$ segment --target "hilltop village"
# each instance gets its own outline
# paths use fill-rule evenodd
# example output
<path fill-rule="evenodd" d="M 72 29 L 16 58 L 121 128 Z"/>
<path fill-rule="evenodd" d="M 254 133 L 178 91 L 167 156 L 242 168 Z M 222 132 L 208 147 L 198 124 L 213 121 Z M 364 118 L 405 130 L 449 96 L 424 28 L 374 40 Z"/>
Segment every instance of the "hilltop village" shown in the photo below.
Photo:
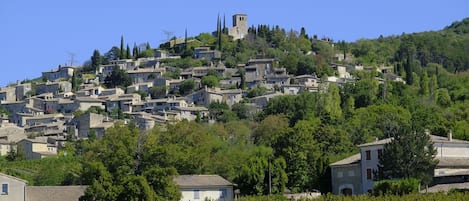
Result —
<path fill-rule="evenodd" d="M 422 159 L 429 155 L 430 179 L 412 174 L 430 191 L 447 190 L 452 187 L 440 186 L 447 183 L 465 184 L 468 175 L 469 143 L 466 134 L 468 122 L 462 116 L 468 112 L 449 112 L 451 107 L 463 108 L 468 90 L 450 81 L 467 67 L 467 59 L 453 60 L 450 54 L 443 63 L 435 56 L 429 59 L 421 57 L 422 47 L 406 46 L 406 41 L 418 45 L 418 35 L 381 37 L 374 42 L 363 40 L 354 43 L 336 42 L 326 37 L 308 36 L 304 28 L 300 32 L 262 25 L 249 27 L 247 14 L 237 14 L 232 17 L 233 27 L 227 28 L 224 19 L 218 18 L 216 31 L 193 37 L 173 37 L 155 49 L 147 43 L 130 48 L 122 35 L 120 47 L 115 46 L 102 56 L 96 49 L 88 62 L 81 66 L 61 65 L 45 72 L 37 79 L 19 81 L 0 88 L 0 155 L 6 160 L 12 161 L 75 157 L 87 162 L 72 163 L 81 167 L 75 175 L 62 182 L 76 187 L 56 186 L 55 190 L 35 188 L 27 185 L 28 181 L 1 174 L 10 184 L 17 183 L 26 192 L 17 192 L 5 182 L 1 189 L 9 195 L 23 195 L 23 200 L 33 200 L 47 192 L 75 192 L 65 196 L 83 197 L 89 200 L 100 192 L 95 189 L 112 187 L 104 185 L 95 187 L 101 166 L 93 166 L 93 162 L 100 161 L 114 180 L 105 181 L 124 188 L 129 184 L 118 179 L 126 171 L 149 180 L 152 173 L 162 177 L 171 176 L 165 185 L 176 184 L 179 194 L 172 200 L 232 200 L 242 195 L 285 194 L 288 199 L 310 198 L 321 196 L 320 191 L 346 195 L 372 193 L 379 178 L 396 178 L 381 172 L 383 151 L 399 132 L 414 133 L 400 128 L 422 127 L 421 136 L 415 138 L 433 144 L 434 154 L 422 146 Z M 135 149 L 129 151 L 134 170 L 112 170 L 116 161 L 106 162 L 103 156 L 113 158 L 111 149 L 124 158 L 118 150 L 119 140 L 135 139 Z M 18 176 L 25 175 L 27 171 L 5 165 L 0 171 Z M 228 160 L 229 168 L 224 167 L 211 157 L 218 157 Z M 152 165 L 158 164 L 165 171 L 148 173 Z M 119 137 L 120 133 L 140 133 L 127 139 Z M 158 193 L 150 196 L 163 196 L 153 184 L 144 184 Z M 141 133 L 157 133 L 155 139 Z M 165 198 L 170 199 L 171 189 L 166 189 Z M 120 193 L 115 189 L 116 196 L 134 196 Z M 147 146 L 147 137 L 156 143 Z M 220 143 L 229 148 L 223 152 Z M 95 192 L 80 184 L 90 185 Z M 233 164 L 239 156 L 241 164 Z M 208 151 L 200 147 L 206 143 Z M 464 83 L 468 76 L 458 80 Z M 153 145 L 162 149 L 151 150 Z M 187 153 L 194 158 L 184 158 Z M 378 46 L 389 43 L 390 47 Z M 394 43 L 398 39 L 404 42 Z M 140 151 L 147 148 L 152 151 Z"/>
<path fill-rule="evenodd" d="M 304 91 L 316 93 L 323 87 L 332 84 L 339 86 L 355 80 L 350 71 L 376 71 L 385 74 L 397 82 L 404 82 L 400 77 L 393 74 L 392 67 L 373 68 L 360 65 L 350 66 L 331 64 L 330 68 L 335 72 L 333 76 L 319 77 L 315 73 L 298 75 L 288 74 L 286 67 L 280 66 L 276 58 L 251 58 L 246 63 L 238 64 L 234 67 L 226 67 L 221 60 L 221 51 L 202 46 L 194 48 L 193 58 L 207 62 L 205 66 L 192 66 L 180 70 L 166 64 L 165 61 L 182 59 L 180 55 L 172 55 L 164 50 L 155 50 L 155 56 L 132 59 L 123 59 L 111 60 L 107 65 L 99 65 L 93 73 L 83 73 L 83 67 L 73 66 L 61 66 L 42 73 L 42 77 L 33 81 L 18 82 L 0 89 L 0 99 L 2 107 L 9 113 L 1 115 L 2 136 L 8 136 L 2 144 L 2 155 L 6 155 L 10 145 L 20 143 L 25 148 L 27 159 L 37 159 L 58 154 L 65 141 L 69 138 L 84 139 L 104 136 L 106 129 L 112 126 L 117 121 L 127 122 L 134 121 L 141 130 L 148 130 L 156 125 L 186 120 L 191 121 L 217 121 L 214 114 L 210 114 L 209 107 L 211 103 L 226 103 L 229 107 L 241 103 L 247 106 L 249 113 L 255 113 L 265 108 L 272 98 L 285 95 L 297 95 Z M 233 15 L 234 27 L 229 29 L 229 35 L 234 39 L 241 39 L 248 35 L 247 15 Z M 127 75 L 119 78 L 129 79 L 130 85 L 126 86 L 107 87 L 106 79 L 118 74 L 119 71 Z M 168 41 L 174 46 L 184 46 L 185 40 Z M 209 76 L 218 77 L 217 83 L 203 82 Z M 252 95 L 247 93 L 257 89 L 263 89 L 262 94 Z M 341 55 L 337 54 L 337 61 L 341 60 Z M 178 75 L 173 77 L 174 71 L 178 71 Z M 80 84 L 75 86 L 78 78 Z"/>

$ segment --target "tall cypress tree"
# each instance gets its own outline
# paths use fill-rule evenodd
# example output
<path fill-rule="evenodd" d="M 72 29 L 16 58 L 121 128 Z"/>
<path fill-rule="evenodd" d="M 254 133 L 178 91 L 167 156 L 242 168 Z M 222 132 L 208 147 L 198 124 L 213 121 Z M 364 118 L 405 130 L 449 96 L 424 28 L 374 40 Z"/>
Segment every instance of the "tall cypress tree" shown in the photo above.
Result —
<path fill-rule="evenodd" d="M 119 58 L 121 59 L 125 59 L 125 54 L 124 43 L 124 39 L 122 34 L 121 38 L 120 49 L 120 53 Z"/>
<path fill-rule="evenodd" d="M 126 52 L 126 58 L 129 59 L 131 58 L 131 54 L 129 45 L 127 43 Z"/>
<path fill-rule="evenodd" d="M 222 32 L 225 34 L 228 34 L 228 31 L 226 27 L 226 17 L 224 14 L 223 24 L 223 28 Z"/>
<path fill-rule="evenodd" d="M 218 44 L 218 48 L 221 52 L 222 46 L 222 41 L 221 43 L 222 35 L 222 30 L 221 23 L 219 15 L 218 14 L 217 26 L 217 30 Z"/>
<path fill-rule="evenodd" d="M 136 43 L 135 42 L 133 48 L 132 53 L 133 55 L 132 56 L 137 59 L 139 55 L 139 51 L 137 45 L 136 47 Z"/>

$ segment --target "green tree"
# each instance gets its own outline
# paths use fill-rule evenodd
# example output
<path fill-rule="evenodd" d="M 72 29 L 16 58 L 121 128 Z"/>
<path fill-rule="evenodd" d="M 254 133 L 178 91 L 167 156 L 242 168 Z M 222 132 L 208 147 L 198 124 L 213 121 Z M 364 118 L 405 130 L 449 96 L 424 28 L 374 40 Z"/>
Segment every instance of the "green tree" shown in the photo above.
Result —
<path fill-rule="evenodd" d="M 449 90 L 445 88 L 441 88 L 436 91 L 436 103 L 441 106 L 444 107 L 448 107 L 450 106 L 452 101 L 448 91 Z"/>
<path fill-rule="evenodd" d="M 285 171 L 288 177 L 287 188 L 294 192 L 303 192 L 309 189 L 311 189 L 317 176 L 315 169 L 316 161 L 319 156 L 319 149 L 312 133 L 318 127 L 315 121 L 300 121 L 292 128 L 286 130 L 278 137 L 273 145 L 276 155 L 285 159 L 287 165 Z"/>
<path fill-rule="evenodd" d="M 119 51 L 120 50 L 119 54 L 119 58 L 122 59 L 126 59 L 126 54 L 124 44 L 124 38 L 122 34 L 120 42 L 120 47 Z"/>
<path fill-rule="evenodd" d="M 131 85 L 132 83 L 130 76 L 128 75 L 126 71 L 123 70 L 116 67 L 114 69 L 109 76 L 106 77 L 104 81 L 105 82 L 104 85 L 109 88 L 120 87 L 126 87 Z"/>
<path fill-rule="evenodd" d="M 288 179 L 286 174 L 284 170 L 286 168 L 286 164 L 284 158 L 274 158 L 273 154 L 271 149 L 266 147 L 260 146 L 254 152 L 247 161 L 244 161 L 236 176 L 234 180 L 238 185 L 242 194 L 245 195 L 262 195 L 269 194 L 269 176 L 270 174 L 271 186 L 271 190 L 273 194 L 281 193 L 284 191 L 286 183 Z"/>
<path fill-rule="evenodd" d="M 201 82 L 202 86 L 206 86 L 210 88 L 214 87 L 218 87 L 220 85 L 219 83 L 219 79 L 215 76 L 211 75 L 207 75 L 203 77 L 202 76 Z"/>
<path fill-rule="evenodd" d="M 113 46 L 108 52 L 104 54 L 103 59 L 103 64 L 107 64 L 111 62 L 110 61 L 119 59 L 120 57 L 120 50 L 117 46 Z"/>
<path fill-rule="evenodd" d="M 126 53 L 126 58 L 130 59 L 132 56 L 131 54 L 129 45 L 127 44 L 126 51 L 125 55 Z"/>
<path fill-rule="evenodd" d="M 430 94 L 429 87 L 429 79 L 428 75 L 426 71 L 424 71 L 422 75 L 422 78 L 420 80 L 420 94 L 425 95 L 423 96 L 428 96 Z"/>
<path fill-rule="evenodd" d="M 139 55 L 139 50 L 135 42 L 132 50 L 132 57 L 135 59 L 140 58 Z"/>
<path fill-rule="evenodd" d="M 407 126 L 402 126 L 392 131 L 393 138 L 390 142 L 384 145 L 383 154 L 379 156 L 378 177 L 382 179 L 409 178 L 415 178 L 420 180 L 423 184 L 427 184 L 431 181 L 434 169 L 438 162 L 435 158 L 436 150 L 433 146 L 430 136 L 425 133 L 423 129 L 411 128 Z"/>
<path fill-rule="evenodd" d="M 150 96 L 151 94 L 152 99 L 157 99 L 166 97 L 167 93 L 167 87 L 165 86 L 153 86 L 155 87 L 151 87 L 149 90 Z"/>
<path fill-rule="evenodd" d="M 102 56 L 101 56 L 99 51 L 96 48 L 93 52 L 93 54 L 91 58 L 91 66 L 93 70 L 97 70 L 98 68 L 102 63 Z"/>
<path fill-rule="evenodd" d="M 104 137 L 93 142 L 90 149 L 84 158 L 83 165 L 83 172 L 82 177 L 84 184 L 89 185 L 84 195 L 79 200 L 170 200 L 175 201 L 180 199 L 180 193 L 174 190 L 176 186 L 172 180 L 177 171 L 160 168 L 155 164 L 151 166 L 145 164 L 152 164 L 151 157 L 146 156 L 150 153 L 145 146 L 148 138 L 147 134 L 140 132 L 137 127 L 133 124 L 124 125 L 123 123 L 117 123 L 107 130 Z"/>
<path fill-rule="evenodd" d="M 26 154 L 21 144 L 17 144 L 16 147 L 14 144 L 10 144 L 10 149 L 7 154 L 6 159 L 9 161 L 13 161 L 26 160 Z"/>
<path fill-rule="evenodd" d="M 194 80 L 190 79 L 186 79 L 188 80 L 184 80 L 179 87 L 179 93 L 184 96 L 185 95 L 187 95 L 194 91 L 195 87 L 196 89 L 196 84 Z"/>

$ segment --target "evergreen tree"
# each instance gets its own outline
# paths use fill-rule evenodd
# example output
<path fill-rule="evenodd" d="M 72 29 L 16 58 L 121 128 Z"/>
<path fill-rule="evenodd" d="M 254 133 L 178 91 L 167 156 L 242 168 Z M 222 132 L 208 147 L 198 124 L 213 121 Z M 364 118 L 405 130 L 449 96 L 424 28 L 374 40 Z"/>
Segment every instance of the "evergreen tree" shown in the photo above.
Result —
<path fill-rule="evenodd" d="M 139 58 L 139 50 L 135 42 L 133 48 L 132 52 L 132 56 L 135 58 Z"/>
<path fill-rule="evenodd" d="M 122 37 L 121 35 L 120 49 L 120 53 L 119 58 L 122 59 L 126 59 L 125 56 L 124 41 L 123 35 Z"/>
<path fill-rule="evenodd" d="M 126 52 L 126 58 L 129 59 L 131 58 L 131 54 L 129 45 L 127 43 Z"/>
<path fill-rule="evenodd" d="M 403 126 L 393 129 L 392 133 L 393 137 L 391 141 L 384 145 L 383 154 L 379 155 L 378 175 L 378 179 L 412 178 L 419 179 L 423 184 L 427 184 L 431 181 L 434 169 L 439 161 L 435 161 L 436 150 L 431 140 L 430 136 L 425 133 L 423 129 L 414 128 Z"/>
<path fill-rule="evenodd" d="M 101 66 L 102 62 L 102 58 L 99 51 L 96 48 L 93 52 L 93 54 L 91 58 L 91 66 L 93 70 L 97 70 L 100 64 Z"/>
<path fill-rule="evenodd" d="M 429 80 L 428 75 L 426 71 L 424 71 L 420 80 L 420 93 L 425 96 L 428 96 L 430 92 L 429 91 Z"/>

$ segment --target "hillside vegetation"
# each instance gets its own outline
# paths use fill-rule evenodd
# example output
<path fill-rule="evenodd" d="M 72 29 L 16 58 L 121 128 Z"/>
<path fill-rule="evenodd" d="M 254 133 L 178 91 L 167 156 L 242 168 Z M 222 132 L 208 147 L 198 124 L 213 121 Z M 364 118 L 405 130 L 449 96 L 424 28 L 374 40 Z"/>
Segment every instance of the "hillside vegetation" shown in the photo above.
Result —
<path fill-rule="evenodd" d="M 243 40 L 232 41 L 226 33 L 217 37 L 204 33 L 194 37 L 199 43 L 188 43 L 183 47 L 171 47 L 162 43 L 161 48 L 184 57 L 177 60 L 168 60 L 162 64 L 181 69 L 209 63 L 208 61 L 193 59 L 193 47 L 208 46 L 223 52 L 221 60 L 228 67 L 234 67 L 256 57 L 275 58 L 278 62 L 276 67 L 285 67 L 291 75 L 314 74 L 323 77 L 335 74 L 329 63 L 340 63 L 347 66 L 362 64 L 366 66 L 392 66 L 397 74 L 405 79 L 407 83 L 395 82 L 385 79 L 383 74 L 375 71 L 352 72 L 358 80 L 339 86 L 321 84 L 319 93 L 306 92 L 296 96 L 286 95 L 273 99 L 263 111 L 252 115 L 244 102 L 229 106 L 224 103 L 214 103 L 208 108 L 218 122 L 211 124 L 202 121 L 184 122 L 157 127 L 147 132 L 140 132 L 134 124 L 124 125 L 119 124 L 109 129 L 105 137 L 89 142 L 77 141 L 69 143 L 68 156 L 37 161 L 1 162 L 0 170 L 29 180 L 34 185 L 82 184 L 89 185 L 86 196 L 101 195 L 103 200 L 122 198 L 126 196 L 177 200 L 178 196 L 175 192 L 171 178 L 178 174 L 219 174 L 237 183 L 242 195 L 268 195 L 268 172 L 270 167 L 272 173 L 273 193 L 279 194 L 288 189 L 292 192 L 303 192 L 318 189 L 322 192 L 330 191 L 330 173 L 327 165 L 358 152 L 356 145 L 388 137 L 393 126 L 409 126 L 428 129 L 434 134 L 444 136 L 451 129 L 454 138 L 469 140 L 469 29 L 469 18 L 454 23 L 440 31 L 408 34 L 360 40 L 350 43 L 310 37 L 303 28 L 299 32 L 263 25 L 250 28 L 249 35 Z M 457 193 L 448 195 L 443 194 L 373 197 L 345 197 L 325 196 L 318 200 L 459 200 L 467 194 Z M 114 47 L 102 56 L 98 52 L 84 69 L 85 72 L 119 57 L 124 50 Z M 148 44 L 143 52 L 138 49 L 125 54 L 127 58 L 134 58 L 152 56 L 155 52 Z M 128 196 L 122 189 L 140 188 L 145 189 Z M 264 197 L 249 197 L 242 200 L 270 200 Z M 346 58 L 342 62 L 335 59 L 336 54 L 344 54 Z M 259 93 L 251 89 L 250 94 Z M 52 179 L 44 177 L 50 173 Z M 384 80 L 379 82 L 377 77 Z"/>

